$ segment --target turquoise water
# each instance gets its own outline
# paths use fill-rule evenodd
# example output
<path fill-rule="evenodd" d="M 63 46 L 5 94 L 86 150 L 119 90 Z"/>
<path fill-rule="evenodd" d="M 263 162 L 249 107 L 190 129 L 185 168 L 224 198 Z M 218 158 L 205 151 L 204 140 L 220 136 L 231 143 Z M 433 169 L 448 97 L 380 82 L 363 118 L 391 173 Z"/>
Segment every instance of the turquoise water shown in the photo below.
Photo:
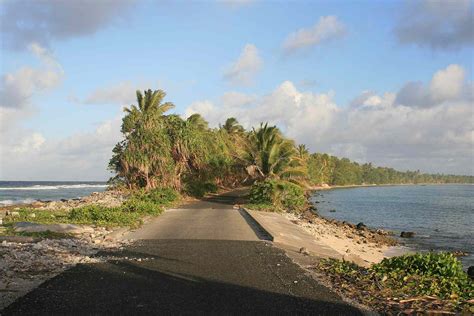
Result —
<path fill-rule="evenodd" d="M 417 235 L 412 239 L 401 239 L 408 246 L 422 251 L 429 250 L 439 250 L 452 251 L 456 250 L 467 251 L 469 255 L 461 258 L 465 266 L 474 265 L 474 228 L 474 185 L 416 185 L 414 186 L 393 186 L 346 188 L 315 192 L 312 199 L 316 206 L 319 214 L 325 217 L 348 221 L 356 224 L 362 222 L 371 228 L 381 228 L 396 232 L 398 236 L 401 231 L 413 231 Z"/>

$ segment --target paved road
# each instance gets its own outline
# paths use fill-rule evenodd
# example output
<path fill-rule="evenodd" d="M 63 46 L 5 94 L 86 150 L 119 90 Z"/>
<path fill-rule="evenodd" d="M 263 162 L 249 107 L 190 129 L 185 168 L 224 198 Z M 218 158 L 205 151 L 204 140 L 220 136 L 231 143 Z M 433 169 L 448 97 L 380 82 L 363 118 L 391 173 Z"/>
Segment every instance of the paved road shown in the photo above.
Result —
<path fill-rule="evenodd" d="M 186 204 L 166 212 L 138 230 L 123 237 L 130 239 L 199 239 L 222 240 L 251 240 L 256 241 L 260 240 L 264 237 L 247 214 L 233 207 L 238 200 L 241 200 L 245 190 L 237 190 L 225 194 Z"/>
<path fill-rule="evenodd" d="M 157 221 L 149 224 L 157 229 L 154 236 L 150 227 L 143 236 L 149 239 L 139 241 L 124 251 L 113 254 L 101 254 L 111 256 L 106 263 L 79 265 L 46 282 L 2 311 L 6 315 L 73 314 L 266 314 L 359 315 L 358 310 L 342 302 L 337 296 L 308 276 L 280 250 L 267 241 L 256 240 L 260 234 L 249 226 L 244 228 L 247 221 L 232 206 L 236 199 L 232 194 L 181 207 L 187 211 L 171 212 L 164 225 Z M 204 224 L 204 218 L 223 225 L 228 229 L 222 229 Z M 179 231 L 184 225 L 188 226 L 185 235 Z M 191 216 L 196 221 L 184 219 Z M 215 240 L 210 238 L 224 238 Z"/>

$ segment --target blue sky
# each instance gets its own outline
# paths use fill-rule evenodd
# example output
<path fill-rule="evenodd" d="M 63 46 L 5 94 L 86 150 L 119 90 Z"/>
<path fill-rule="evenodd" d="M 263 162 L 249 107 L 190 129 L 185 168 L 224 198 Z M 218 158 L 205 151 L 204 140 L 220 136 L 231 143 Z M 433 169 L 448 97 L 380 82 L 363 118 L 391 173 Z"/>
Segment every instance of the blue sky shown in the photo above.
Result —
<path fill-rule="evenodd" d="M 137 88 L 164 89 L 176 107 L 175 112 L 184 115 L 200 109 L 212 125 L 224 120 L 228 113 L 243 114 L 243 124 L 250 126 L 264 119 L 278 124 L 300 142 L 306 142 L 313 151 L 324 151 L 358 160 L 405 169 L 420 169 L 428 172 L 463 173 L 472 174 L 472 91 L 473 40 L 472 1 L 424 2 L 405 3 L 398 1 L 209 1 L 192 2 L 118 1 L 112 9 L 112 1 L 61 2 L 44 0 L 34 7 L 22 0 L 1 2 L 2 24 L 1 72 L 2 144 L 1 179 L 38 180 L 104 180 L 108 175 L 105 169 L 107 154 L 118 138 L 116 131 L 101 134 L 96 131 L 105 125 L 115 130 L 119 128 L 121 108 L 133 101 L 133 91 Z M 405 104 L 398 104 L 403 88 L 411 82 L 420 82 L 421 87 L 404 98 Z M 443 86 L 451 89 L 437 94 L 433 81 L 439 71 Z M 296 123 L 298 116 L 318 118 L 313 122 Z M 237 93 L 233 109 L 229 105 L 229 92 Z M 13 161 L 18 156 L 34 157 L 37 162 L 20 159 Z M 19 73 L 25 67 L 36 72 Z M 406 133 L 413 126 L 421 130 Z M 91 155 L 99 147 L 102 154 Z M 16 78 L 15 84 L 9 83 L 8 78 Z M 384 145 L 394 141 L 393 149 Z M 373 130 L 361 129 L 372 124 Z M 48 71 L 57 77 L 44 76 Z M 72 146 L 70 151 L 60 152 Z"/>

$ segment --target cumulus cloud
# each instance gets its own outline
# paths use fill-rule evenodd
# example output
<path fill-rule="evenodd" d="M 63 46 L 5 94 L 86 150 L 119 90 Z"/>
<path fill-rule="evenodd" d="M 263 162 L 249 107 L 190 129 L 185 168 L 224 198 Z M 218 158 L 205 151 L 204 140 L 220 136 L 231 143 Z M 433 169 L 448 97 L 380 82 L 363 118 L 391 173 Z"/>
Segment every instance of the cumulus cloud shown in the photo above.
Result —
<path fill-rule="evenodd" d="M 34 133 L 32 134 L 27 136 L 21 139 L 20 140 L 18 144 L 13 146 L 12 148 L 12 152 L 21 154 L 34 151 L 38 151 L 44 143 L 45 139 L 42 134 L 38 133 Z"/>
<path fill-rule="evenodd" d="M 452 64 L 443 69 L 436 72 L 433 77 L 429 85 L 426 85 L 421 82 L 410 82 L 404 85 L 398 93 L 396 100 L 396 104 L 408 106 L 423 107 L 430 107 L 435 106 L 444 102 L 454 101 L 464 99 L 469 96 L 470 85 L 471 84 L 465 81 L 465 71 L 460 65 Z"/>
<path fill-rule="evenodd" d="M 405 7 L 404 12 L 395 28 L 395 33 L 400 43 L 405 44 L 412 44 L 433 49 L 451 50 L 474 45 L 474 39 L 473 2 L 470 0 L 452 0 L 448 1 L 434 0 L 420 0 L 416 1 L 407 1 Z"/>
<path fill-rule="evenodd" d="M 237 85 L 248 85 L 253 83 L 255 77 L 261 69 L 263 65 L 263 59 L 260 57 L 259 52 L 256 46 L 252 44 L 246 44 L 237 60 L 224 72 L 224 79 L 228 80 L 231 83 Z"/>
<path fill-rule="evenodd" d="M 22 67 L 15 72 L 4 74 L 1 79 L 0 84 L 0 107 L 8 107 L 20 109 L 29 106 L 31 97 L 35 93 L 42 92 L 50 90 L 58 86 L 62 80 L 63 75 L 63 71 L 61 67 L 49 52 L 38 44 L 34 43 L 29 46 L 29 50 L 41 61 L 41 66 L 36 68 L 28 66 Z"/>
<path fill-rule="evenodd" d="M 346 107 L 335 104 L 334 93 L 312 93 L 298 90 L 292 82 L 285 81 L 268 94 L 261 96 L 254 96 L 241 104 L 222 103 L 222 98 L 215 102 L 208 100 L 192 103 L 187 110 L 187 114 L 199 112 L 215 126 L 224 121 L 227 117 L 234 116 L 247 128 L 267 121 L 271 124 L 277 124 L 288 136 L 308 145 L 313 151 L 324 152 L 339 156 L 344 156 L 362 162 L 371 161 L 380 165 L 396 167 L 401 170 L 412 169 L 420 169 L 427 172 L 436 172 L 473 174 L 472 162 L 473 158 L 474 134 L 472 127 L 473 105 L 472 95 L 460 93 L 454 94 L 453 91 L 459 91 L 456 85 L 444 91 L 437 90 L 431 91 L 431 87 L 436 87 L 439 78 L 459 78 L 460 69 L 450 66 L 435 73 L 430 83 L 422 88 L 431 98 L 440 97 L 444 101 L 434 103 L 427 107 L 409 104 L 401 105 L 397 103 L 400 93 L 388 92 L 380 95 L 372 91 L 365 91 Z M 467 87 L 471 85 L 463 79 L 462 87 Z"/>
<path fill-rule="evenodd" d="M 90 35 L 95 33 L 102 28 L 115 21 L 121 16 L 131 11 L 129 9 L 133 1 L 131 0 L 120 0 L 116 1 L 106 0 L 63 1 L 59 0 L 31 1 L 24 0 L 10 1 L 6 0 L 1 3 L 2 9 L 0 15 L 2 39 L 7 47 L 17 50 L 23 50 L 32 42 L 36 42 L 44 46 L 48 46 L 51 41 L 64 40 L 77 37 Z"/>
<path fill-rule="evenodd" d="M 2 149 L 0 167 L 0 178 L 4 180 L 30 179 L 35 180 L 107 180 L 111 175 L 107 170 L 107 165 L 112 153 L 113 146 L 121 139 L 120 128 L 121 116 L 119 115 L 114 118 L 101 123 L 94 130 L 82 132 L 60 139 L 47 139 L 39 133 L 26 130 L 19 130 L 19 133 L 13 133 L 6 137 L 2 137 Z"/>
<path fill-rule="evenodd" d="M 308 28 L 303 28 L 289 35 L 283 43 L 283 48 L 286 53 L 292 53 L 299 50 L 304 49 L 325 43 L 344 37 L 347 33 L 346 26 L 341 22 L 340 22 L 336 16 L 323 16 L 312 26 Z"/>

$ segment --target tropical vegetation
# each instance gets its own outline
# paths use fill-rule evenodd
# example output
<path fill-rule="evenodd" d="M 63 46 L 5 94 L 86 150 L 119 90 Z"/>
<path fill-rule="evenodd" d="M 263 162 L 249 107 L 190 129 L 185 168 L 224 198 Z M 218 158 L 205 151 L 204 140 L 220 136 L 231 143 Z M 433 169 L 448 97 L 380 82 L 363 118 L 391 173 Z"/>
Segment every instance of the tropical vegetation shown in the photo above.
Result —
<path fill-rule="evenodd" d="M 200 114 L 196 113 L 186 118 L 167 112 L 174 107 L 173 103 L 164 101 L 166 94 L 163 90 L 148 91 L 136 91 L 137 103 L 126 108 L 121 130 L 124 138 L 114 148 L 109 167 L 116 175 L 109 182 L 134 190 L 138 189 L 151 190 L 158 188 L 168 188 L 190 195 L 201 196 L 209 192 L 214 192 L 220 187 L 233 187 L 245 184 L 255 184 L 253 199 L 255 203 L 267 203 L 271 197 L 272 202 L 278 202 L 278 196 L 296 195 L 294 186 L 307 187 L 324 184 L 335 185 L 418 183 L 474 183 L 474 177 L 436 174 L 423 174 L 418 171 L 409 171 L 403 172 L 388 168 L 374 166 L 370 163 L 360 164 L 349 160 L 319 153 L 310 153 L 306 146 L 284 136 L 280 129 L 267 123 L 261 123 L 258 127 L 247 130 L 232 116 L 216 128 L 209 127 L 208 123 Z M 292 207 L 300 205 L 300 196 L 295 203 Z M 263 191 L 270 192 L 263 198 Z"/>
<path fill-rule="evenodd" d="M 345 289 L 345 293 L 362 302 L 375 308 L 382 313 L 394 314 L 394 310 L 401 309 L 397 312 L 411 310 L 415 315 L 418 311 L 423 313 L 429 310 L 462 311 L 469 313 L 474 312 L 474 305 L 472 301 L 474 294 L 474 282 L 463 269 L 460 261 L 450 253 L 439 252 L 441 253 L 430 252 L 426 253 L 418 253 L 383 259 L 380 263 L 373 265 L 369 268 L 360 267 L 350 262 L 331 259 L 321 261 L 318 268 L 329 274 L 334 285 Z"/>

